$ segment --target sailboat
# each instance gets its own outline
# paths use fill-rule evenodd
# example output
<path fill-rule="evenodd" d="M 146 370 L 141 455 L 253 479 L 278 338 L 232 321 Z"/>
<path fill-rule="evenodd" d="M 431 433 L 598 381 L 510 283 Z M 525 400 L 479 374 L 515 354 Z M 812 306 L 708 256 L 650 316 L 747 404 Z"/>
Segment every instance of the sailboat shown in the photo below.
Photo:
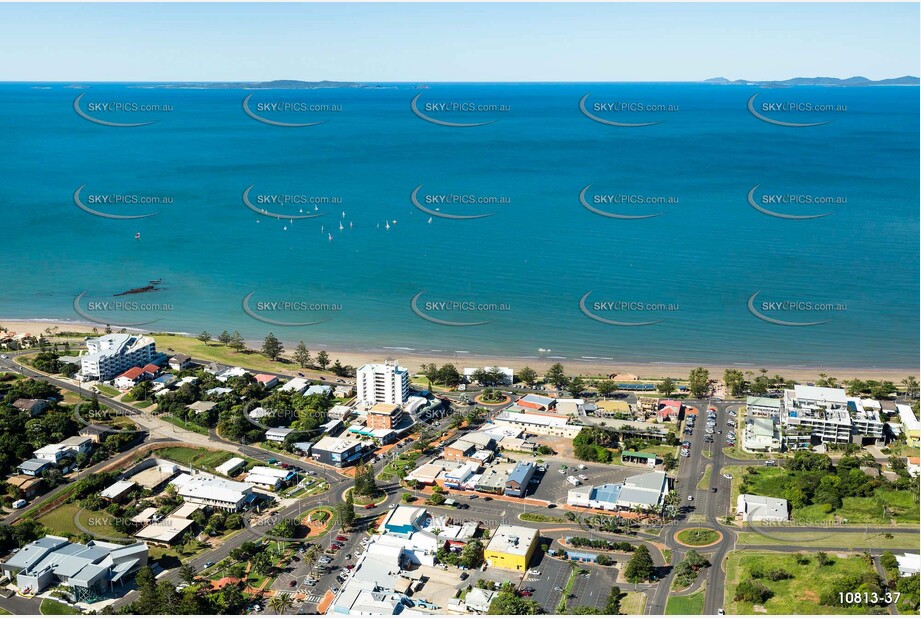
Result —
<path fill-rule="evenodd" d="M 339 226 L 339 231 L 344 230 L 344 227 L 340 221 Z"/>
<path fill-rule="evenodd" d="M 330 234 L 328 234 L 328 240 L 331 241 L 333 240 L 333 236 Z"/>
<path fill-rule="evenodd" d="M 385 222 L 385 229 L 389 230 L 390 228 L 391 227 L 389 222 Z"/>
<path fill-rule="evenodd" d="M 353 222 L 350 221 L 349 227 L 350 229 L 353 228 Z"/>
<path fill-rule="evenodd" d="M 345 211 L 342 211 L 341 215 L 343 219 L 346 215 Z"/>
<path fill-rule="evenodd" d="M 429 217 L 428 221 L 427 222 L 428 224 L 432 223 L 432 217 Z"/>

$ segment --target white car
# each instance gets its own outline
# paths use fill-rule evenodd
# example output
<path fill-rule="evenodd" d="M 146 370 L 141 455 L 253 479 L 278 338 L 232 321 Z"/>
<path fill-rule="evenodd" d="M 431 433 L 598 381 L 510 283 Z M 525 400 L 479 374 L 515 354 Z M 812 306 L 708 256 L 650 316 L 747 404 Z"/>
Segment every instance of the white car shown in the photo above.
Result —
<path fill-rule="evenodd" d="M 689 495 L 687 499 L 689 500 L 687 501 L 693 501 L 694 499 L 695 498 L 691 495 Z"/>
<path fill-rule="evenodd" d="M 578 478 L 584 481 L 589 479 L 588 478 L 586 475 L 579 475 L 579 477 Z"/>
<path fill-rule="evenodd" d="M 728 473 L 724 473 L 723 476 L 725 478 L 730 480 L 734 478 L 733 477 L 732 475 Z"/>

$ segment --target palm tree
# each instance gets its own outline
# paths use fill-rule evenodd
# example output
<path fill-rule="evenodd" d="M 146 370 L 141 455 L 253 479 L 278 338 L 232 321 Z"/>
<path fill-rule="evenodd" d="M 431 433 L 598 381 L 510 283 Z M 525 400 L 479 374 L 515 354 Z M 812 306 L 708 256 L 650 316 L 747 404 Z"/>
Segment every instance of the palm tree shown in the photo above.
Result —
<path fill-rule="evenodd" d="M 282 592 L 275 595 L 269 602 L 270 607 L 279 614 L 284 614 L 293 606 L 293 602 L 289 594 L 285 592 Z"/>

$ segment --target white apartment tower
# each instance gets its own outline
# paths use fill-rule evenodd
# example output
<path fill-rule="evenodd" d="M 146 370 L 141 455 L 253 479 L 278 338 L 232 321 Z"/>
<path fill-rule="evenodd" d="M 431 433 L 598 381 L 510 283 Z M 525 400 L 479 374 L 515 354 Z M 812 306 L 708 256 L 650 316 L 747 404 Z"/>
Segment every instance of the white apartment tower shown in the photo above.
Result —
<path fill-rule="evenodd" d="M 81 357 L 81 374 L 84 378 L 105 381 L 110 380 L 127 370 L 136 366 L 143 366 L 157 359 L 157 355 L 154 340 L 148 336 L 121 334 L 110 334 L 96 338 L 90 338 L 86 340 L 88 353 Z"/>
<path fill-rule="evenodd" d="M 397 405 L 402 405 L 408 400 L 409 376 L 407 369 L 398 366 L 395 361 L 388 361 L 384 363 L 365 364 L 357 370 L 357 397 L 359 401 L 370 404 L 383 403 Z"/>

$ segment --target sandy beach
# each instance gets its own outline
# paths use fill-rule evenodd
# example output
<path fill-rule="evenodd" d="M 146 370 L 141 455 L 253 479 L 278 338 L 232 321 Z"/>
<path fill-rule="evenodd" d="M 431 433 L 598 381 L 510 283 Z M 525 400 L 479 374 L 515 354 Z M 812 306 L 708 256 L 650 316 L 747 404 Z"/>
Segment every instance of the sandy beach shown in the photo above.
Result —
<path fill-rule="evenodd" d="M 422 364 L 433 363 L 440 364 L 451 363 L 458 367 L 507 366 L 517 369 L 528 365 L 540 374 L 556 362 L 562 363 L 569 375 L 595 376 L 599 375 L 630 374 L 646 380 L 666 377 L 685 378 L 693 368 L 701 365 L 689 363 L 648 363 L 605 361 L 571 357 L 565 358 L 522 359 L 498 356 L 480 355 L 475 353 L 446 355 L 418 354 L 404 349 L 337 350 L 326 348 L 331 359 L 339 359 L 342 364 L 357 366 L 371 362 L 381 362 L 392 357 L 412 371 L 417 371 Z M 920 375 L 918 368 L 847 367 L 825 366 L 821 367 L 730 364 L 725 365 L 703 364 L 714 378 L 721 378 L 725 369 L 731 368 L 758 373 L 763 366 L 771 377 L 777 373 L 787 379 L 814 381 L 821 372 L 840 380 L 859 378 L 865 380 L 890 380 L 897 384 L 908 375 Z M 105 331 L 101 325 L 85 322 L 48 319 L 0 319 L 0 325 L 11 332 L 39 334 L 50 328 L 55 332 L 90 332 L 96 327 L 101 334 Z M 297 344 L 280 336 L 288 352 Z M 261 341 L 247 340 L 248 347 L 259 349 Z M 140 329 L 125 329 L 129 332 L 147 332 Z"/>

